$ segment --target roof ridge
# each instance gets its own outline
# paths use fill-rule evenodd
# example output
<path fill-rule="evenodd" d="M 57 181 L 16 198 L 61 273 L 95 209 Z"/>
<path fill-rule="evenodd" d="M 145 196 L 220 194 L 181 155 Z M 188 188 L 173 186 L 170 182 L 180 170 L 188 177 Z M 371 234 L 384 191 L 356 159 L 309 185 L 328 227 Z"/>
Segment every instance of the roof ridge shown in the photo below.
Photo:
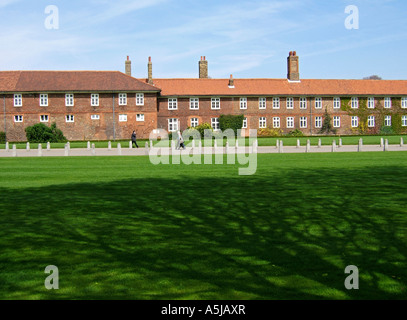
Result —
<path fill-rule="evenodd" d="M 156 87 L 156 86 L 150 84 L 146 82 L 147 80 L 147 78 L 140 78 L 145 80 L 140 80 L 140 79 L 127 74 L 119 71 L 118 72 L 124 75 L 125 76 L 142 83 L 144 85 L 150 86 L 151 87 L 157 90 L 157 89 L 161 91 L 161 89 Z"/>

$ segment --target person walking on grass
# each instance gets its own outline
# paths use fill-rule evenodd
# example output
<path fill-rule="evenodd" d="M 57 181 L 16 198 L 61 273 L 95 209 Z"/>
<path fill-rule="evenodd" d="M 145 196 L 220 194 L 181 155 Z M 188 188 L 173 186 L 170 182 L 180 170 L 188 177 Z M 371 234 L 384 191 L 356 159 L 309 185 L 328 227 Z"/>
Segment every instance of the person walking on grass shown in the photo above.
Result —
<path fill-rule="evenodd" d="M 182 136 L 181 131 L 178 131 L 178 148 L 180 149 L 182 149 L 180 148 L 185 149 L 184 140 Z"/>
<path fill-rule="evenodd" d="M 138 149 L 139 147 L 137 144 L 136 138 L 136 134 L 134 130 L 131 136 L 132 143 L 132 147 L 134 143 Z"/>

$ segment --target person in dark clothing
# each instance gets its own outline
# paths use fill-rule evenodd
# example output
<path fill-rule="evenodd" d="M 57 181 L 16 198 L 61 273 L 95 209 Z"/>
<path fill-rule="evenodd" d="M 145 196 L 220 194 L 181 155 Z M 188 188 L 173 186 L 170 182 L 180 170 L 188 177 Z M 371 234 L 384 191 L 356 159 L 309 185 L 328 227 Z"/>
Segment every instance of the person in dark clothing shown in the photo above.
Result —
<path fill-rule="evenodd" d="M 132 143 L 132 147 L 134 143 L 138 149 L 139 147 L 137 144 L 136 138 L 136 134 L 134 130 L 131 137 Z"/>
<path fill-rule="evenodd" d="M 184 140 L 182 136 L 182 135 L 181 131 L 178 131 L 178 149 L 185 149 Z"/>

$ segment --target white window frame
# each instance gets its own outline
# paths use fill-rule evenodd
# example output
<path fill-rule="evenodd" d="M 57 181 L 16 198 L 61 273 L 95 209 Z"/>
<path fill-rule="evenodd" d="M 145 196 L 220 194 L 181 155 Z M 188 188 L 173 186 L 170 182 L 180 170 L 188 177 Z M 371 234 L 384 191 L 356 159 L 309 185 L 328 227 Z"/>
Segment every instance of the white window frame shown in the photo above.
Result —
<path fill-rule="evenodd" d="M 119 105 L 122 106 L 127 105 L 127 93 L 119 93 Z"/>
<path fill-rule="evenodd" d="M 246 117 L 244 118 L 243 119 L 242 129 L 247 129 L 247 123 L 248 125 L 247 118 Z"/>
<path fill-rule="evenodd" d="M 359 120 L 358 116 L 352 116 L 351 119 L 351 127 L 353 128 L 357 128 L 359 125 Z"/>
<path fill-rule="evenodd" d="M 375 107 L 375 98 L 373 97 L 368 97 L 367 106 L 367 108 L 372 109 L 376 108 Z"/>
<path fill-rule="evenodd" d="M 358 97 L 352 97 L 351 100 L 351 108 L 354 109 L 358 109 L 359 107 L 359 101 Z"/>
<path fill-rule="evenodd" d="M 240 99 L 240 109 L 247 109 L 247 98 L 243 98 L 245 97 L 241 98 Z"/>
<path fill-rule="evenodd" d="M 197 127 L 199 124 L 199 118 L 195 117 L 194 117 L 190 119 L 190 126 L 193 128 Z"/>
<path fill-rule="evenodd" d="M 299 102 L 300 100 L 300 109 L 305 110 L 303 109 L 307 109 L 307 98 L 305 97 L 300 97 Z"/>
<path fill-rule="evenodd" d="M 44 93 L 43 93 L 41 94 L 40 94 L 39 98 L 40 106 L 44 106 L 44 107 L 48 106 L 48 94 Z"/>
<path fill-rule="evenodd" d="M 322 97 L 315 97 L 315 109 L 322 109 L 323 100 Z"/>
<path fill-rule="evenodd" d="M 177 98 L 168 98 L 168 110 L 177 110 L 178 108 L 178 103 Z"/>
<path fill-rule="evenodd" d="M 273 117 L 273 128 L 280 128 L 280 117 Z"/>
<path fill-rule="evenodd" d="M 272 102 L 272 108 L 275 109 L 280 109 L 280 98 L 278 97 L 273 97 Z"/>
<path fill-rule="evenodd" d="M 294 109 L 294 98 L 292 97 L 287 97 L 286 102 L 286 109 Z"/>
<path fill-rule="evenodd" d="M 407 109 L 407 97 L 401 97 L 401 108 L 405 109 L 406 107 Z"/>
<path fill-rule="evenodd" d="M 340 116 L 334 116 L 333 119 L 333 127 L 336 128 L 340 128 L 341 126 L 341 121 Z"/>
<path fill-rule="evenodd" d="M 65 122 L 68 123 L 73 123 L 74 121 L 74 116 L 75 115 L 69 114 L 65 116 Z"/>
<path fill-rule="evenodd" d="M 192 110 L 199 110 L 199 98 L 198 98 L 192 97 L 194 98 L 190 98 L 189 105 L 189 109 Z"/>
<path fill-rule="evenodd" d="M 91 120 L 100 120 L 100 115 L 98 114 L 92 114 L 91 116 Z"/>
<path fill-rule="evenodd" d="M 389 109 L 392 107 L 392 102 L 391 97 L 385 97 L 384 100 L 384 108 Z"/>
<path fill-rule="evenodd" d="M 294 117 L 287 117 L 286 120 L 286 128 L 294 128 L 295 124 L 294 126 Z"/>
<path fill-rule="evenodd" d="M 267 121 L 266 117 L 259 117 L 259 129 L 262 129 L 267 127 Z"/>
<path fill-rule="evenodd" d="M 323 121 L 322 116 L 316 116 L 315 119 L 315 125 L 314 123 L 315 128 L 322 128 Z"/>
<path fill-rule="evenodd" d="M 140 122 L 144 122 L 145 120 L 145 115 L 141 113 L 140 114 L 136 114 L 136 121 Z"/>
<path fill-rule="evenodd" d="M 341 104 L 341 100 L 340 97 L 334 97 L 333 100 L 333 109 L 340 109 Z"/>
<path fill-rule="evenodd" d="M 136 93 L 136 106 L 143 106 L 144 104 L 144 93 Z"/>
<path fill-rule="evenodd" d="M 14 103 L 14 107 L 22 107 L 22 94 L 14 94 L 14 98 L 13 99 Z"/>
<path fill-rule="evenodd" d="M 178 131 L 178 125 L 179 123 L 178 118 L 169 118 L 168 121 L 168 131 L 170 132 L 174 132 Z"/>
<path fill-rule="evenodd" d="M 74 106 L 74 94 L 70 93 L 66 93 L 65 96 L 65 106 Z"/>
<path fill-rule="evenodd" d="M 384 126 L 389 126 L 389 128 L 392 124 L 392 117 L 390 115 L 386 115 L 384 119 Z"/>
<path fill-rule="evenodd" d="M 14 115 L 14 122 L 17 123 L 22 123 L 23 121 L 23 115 Z"/>
<path fill-rule="evenodd" d="M 49 121 L 49 115 L 39 115 L 40 122 L 43 123 L 48 123 Z"/>
<path fill-rule="evenodd" d="M 216 97 L 212 97 L 214 98 L 211 98 L 211 109 L 214 110 L 219 110 L 220 108 L 220 98 Z"/>
<path fill-rule="evenodd" d="M 264 110 L 262 109 L 266 109 L 266 103 L 267 99 L 264 97 L 259 97 L 259 109 Z"/>
<path fill-rule="evenodd" d="M 369 128 L 375 127 L 375 116 L 368 116 L 368 124 L 367 124 Z"/>
<path fill-rule="evenodd" d="M 407 115 L 403 115 L 401 118 L 402 124 L 401 123 L 402 127 L 407 127 Z"/>
<path fill-rule="evenodd" d="M 300 117 L 300 128 L 307 128 L 307 117 Z"/>
<path fill-rule="evenodd" d="M 119 114 L 119 122 L 127 122 L 127 114 Z"/>
<path fill-rule="evenodd" d="M 219 131 L 220 129 L 219 118 L 217 117 L 213 117 L 215 118 L 211 118 L 211 126 L 214 131 Z"/>
<path fill-rule="evenodd" d="M 99 99 L 100 97 L 98 93 L 95 94 L 94 92 L 92 95 L 91 93 L 91 106 L 99 106 Z"/>

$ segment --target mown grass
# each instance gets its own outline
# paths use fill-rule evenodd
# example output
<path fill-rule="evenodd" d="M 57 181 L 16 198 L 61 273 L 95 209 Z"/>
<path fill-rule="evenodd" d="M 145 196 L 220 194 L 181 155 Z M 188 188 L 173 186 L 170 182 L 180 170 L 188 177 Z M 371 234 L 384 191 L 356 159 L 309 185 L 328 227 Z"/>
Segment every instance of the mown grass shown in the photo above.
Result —
<path fill-rule="evenodd" d="M 335 140 L 337 145 L 339 144 L 339 139 L 342 139 L 342 145 L 356 145 L 359 143 L 359 139 L 363 138 L 363 144 L 370 145 L 379 145 L 381 138 L 387 139 L 389 144 L 400 144 L 402 137 L 407 145 L 407 135 L 395 135 L 381 136 L 372 135 L 368 136 L 329 136 L 297 137 L 258 137 L 258 146 L 275 146 L 277 140 L 282 141 L 285 146 L 297 146 L 297 139 L 300 140 L 301 145 L 304 147 L 309 139 L 312 146 L 318 145 L 318 140 L 321 139 L 321 145 L 332 145 L 333 140 Z M 73 141 L 69 143 L 71 148 L 87 148 L 87 141 Z M 117 148 L 118 143 L 120 143 L 122 148 L 129 148 L 129 140 L 119 140 L 117 141 L 111 141 L 112 148 Z M 91 144 L 95 143 L 95 148 L 108 148 L 108 141 L 91 141 Z M 17 149 L 26 149 L 27 143 L 20 142 L 18 143 L 11 142 L 8 147 L 11 148 L 14 143 Z M 51 143 L 51 148 L 65 148 L 65 143 Z M 149 143 L 149 141 L 139 139 L 137 143 L 139 147 L 145 147 L 146 142 Z M 29 148 L 38 149 L 38 143 L 31 143 Z M 225 145 L 227 140 L 225 137 L 221 143 L 218 139 L 218 145 Z M 252 143 L 247 137 L 245 140 L 245 145 L 247 146 Z M 191 145 L 192 141 L 185 141 L 186 146 Z M 4 144 L 0 144 L 0 149 L 5 149 L 6 145 Z M 46 149 L 46 143 L 42 143 L 42 147 Z M 152 143 L 157 144 L 157 140 Z"/>
<path fill-rule="evenodd" d="M 259 154 L 257 173 L 251 176 L 238 176 L 239 165 L 152 165 L 147 157 L 112 157 L 10 158 L 0 159 L 0 249 L 0 299 L 407 299 L 407 154 L 402 152 L 385 153 Z M 358 265 L 360 275 L 359 290 L 346 290 L 344 268 L 349 265 Z M 59 269 L 59 290 L 46 290 L 44 268 L 55 264 Z"/>

